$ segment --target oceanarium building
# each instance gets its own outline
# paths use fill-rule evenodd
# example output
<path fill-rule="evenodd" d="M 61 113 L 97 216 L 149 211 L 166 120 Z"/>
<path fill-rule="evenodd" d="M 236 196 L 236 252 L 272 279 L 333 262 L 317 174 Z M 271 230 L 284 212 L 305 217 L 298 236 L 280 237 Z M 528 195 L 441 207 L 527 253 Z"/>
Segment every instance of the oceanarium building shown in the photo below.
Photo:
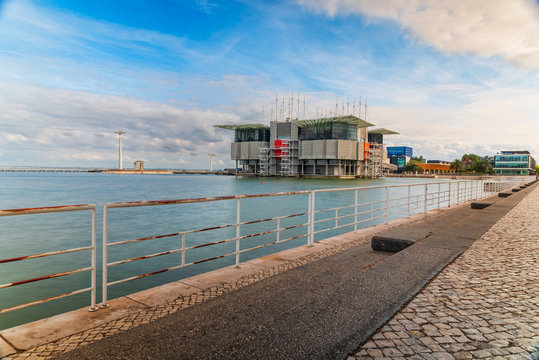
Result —
<path fill-rule="evenodd" d="M 291 176 L 338 177 L 342 178 L 353 177 L 379 177 L 385 170 L 397 167 L 389 163 L 383 144 L 383 136 L 398 133 L 387 129 L 367 130 L 374 125 L 356 116 L 350 115 L 307 120 L 271 121 L 269 126 L 262 124 L 230 125 L 214 125 L 217 127 L 234 131 L 234 140 L 231 145 L 231 159 L 236 161 L 237 174 L 248 174 L 266 176 Z"/>

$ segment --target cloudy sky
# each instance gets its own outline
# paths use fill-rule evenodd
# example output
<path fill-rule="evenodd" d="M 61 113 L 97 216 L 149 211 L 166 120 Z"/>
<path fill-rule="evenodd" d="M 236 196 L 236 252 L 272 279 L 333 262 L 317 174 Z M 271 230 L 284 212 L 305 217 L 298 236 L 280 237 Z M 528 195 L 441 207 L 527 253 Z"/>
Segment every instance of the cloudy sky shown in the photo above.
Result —
<path fill-rule="evenodd" d="M 117 129 L 124 130 L 124 167 L 132 167 L 132 160 L 143 159 L 150 168 L 208 168 L 210 151 L 215 153 L 220 168 L 232 166 L 229 155 L 231 132 L 213 127 L 217 123 L 268 122 L 274 98 L 300 92 L 311 114 L 356 98 L 368 101 L 367 121 L 401 132 L 385 139 L 389 145 L 412 145 L 415 154 L 431 159 L 451 160 L 470 152 L 489 156 L 500 150 L 528 149 L 539 158 L 539 3 L 535 0 L 279 0 L 264 1 L 172 0 L 91 0 L 0 0 L 0 166 L 61 166 L 114 167 L 117 163 Z"/>

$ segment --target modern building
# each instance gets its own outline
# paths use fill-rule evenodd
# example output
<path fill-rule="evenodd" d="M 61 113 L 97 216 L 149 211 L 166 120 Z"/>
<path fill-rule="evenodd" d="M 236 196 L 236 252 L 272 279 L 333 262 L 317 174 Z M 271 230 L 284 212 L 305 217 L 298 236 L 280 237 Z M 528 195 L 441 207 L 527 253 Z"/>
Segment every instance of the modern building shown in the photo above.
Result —
<path fill-rule="evenodd" d="M 535 174 L 536 161 L 530 154 L 528 151 L 502 151 L 494 156 L 494 169 L 496 174 L 501 175 L 531 175 Z"/>
<path fill-rule="evenodd" d="M 306 120 L 271 121 L 269 126 L 261 124 L 239 125 L 214 125 L 217 127 L 234 131 L 234 140 L 231 145 L 231 159 L 236 161 L 236 168 L 241 167 L 240 174 L 247 174 L 267 176 L 304 176 L 337 177 L 376 177 L 381 175 L 384 169 L 391 168 L 383 147 L 383 136 L 398 133 L 387 129 L 367 130 L 374 125 L 356 116 L 349 115 Z"/>
<path fill-rule="evenodd" d="M 413 155 L 413 150 L 411 147 L 403 146 L 395 146 L 391 147 L 387 147 L 387 155 L 391 164 L 397 165 L 397 172 L 402 172 L 405 166 L 411 159 Z"/>

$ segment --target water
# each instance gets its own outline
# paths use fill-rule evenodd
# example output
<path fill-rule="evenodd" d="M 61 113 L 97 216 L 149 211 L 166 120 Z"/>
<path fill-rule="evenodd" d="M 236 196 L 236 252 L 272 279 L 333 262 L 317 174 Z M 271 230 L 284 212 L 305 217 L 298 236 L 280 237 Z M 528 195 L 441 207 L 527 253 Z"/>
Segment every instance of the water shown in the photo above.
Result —
<path fill-rule="evenodd" d="M 102 207 L 107 202 L 177 199 L 240 194 L 257 194 L 316 189 L 431 182 L 439 179 L 410 179 L 396 178 L 339 180 L 325 179 L 242 178 L 208 175 L 128 175 L 89 173 L 1 173 L 0 178 L 0 209 L 35 207 L 88 203 L 97 205 L 98 275 L 98 303 L 100 296 Z M 108 235 L 109 243 L 118 241 L 236 223 L 236 201 L 232 200 L 196 204 L 116 209 L 110 209 Z M 0 217 L 0 259 L 90 245 L 91 213 L 87 211 L 65 213 Z M 90 252 L 85 251 L 10 263 L 0 264 L 0 285 L 64 271 L 90 266 Z M 0 289 L 0 309 L 89 287 L 89 271 L 77 274 Z M 241 222 L 285 215 L 305 213 L 308 208 L 307 195 L 243 199 Z M 110 287 L 109 299 L 225 266 L 234 264 L 234 255 Z M 89 305 L 90 293 L 84 293 L 0 315 L 0 329 L 9 327 Z M 181 248 L 181 238 L 177 236 L 109 248 L 109 262 Z M 109 282 L 178 265 L 181 260 L 181 253 L 176 253 L 109 268 Z M 316 195 L 316 210 L 325 209 L 353 204 L 354 192 L 320 193 Z M 234 252 L 235 242 L 226 243 L 192 250 L 185 255 L 187 263 Z M 187 247 L 235 237 L 235 226 L 223 229 L 187 235 Z M 306 243 L 306 236 L 285 243 L 268 246 L 241 254 L 241 262 Z M 241 240 L 242 250 L 276 241 L 274 233 Z M 241 235 L 275 229 L 275 220 L 262 223 L 242 226 Z M 376 189 L 361 193 L 360 202 L 376 202 L 385 198 L 385 189 Z M 303 215 L 281 220 L 280 228 L 305 224 L 308 217 Z M 281 239 L 305 235 L 307 227 L 295 227 L 281 232 Z M 354 230 L 352 225 L 339 229 L 316 234 L 315 240 Z M 391 189 L 391 197 L 406 196 L 406 188 Z M 316 224 L 315 231 L 320 231 L 335 225 L 334 221 Z M 334 210 L 318 214 L 318 219 L 335 217 Z M 339 216 L 353 214 L 353 208 L 340 210 Z M 341 219 L 339 225 L 350 224 L 354 216 Z M 368 226 L 383 221 L 379 219 L 374 221 L 366 221 L 363 225 Z M 425 188 L 413 188 L 413 193 L 421 193 Z M 372 207 L 368 205 L 359 211 L 368 211 Z M 374 203 L 373 208 L 382 206 Z"/>

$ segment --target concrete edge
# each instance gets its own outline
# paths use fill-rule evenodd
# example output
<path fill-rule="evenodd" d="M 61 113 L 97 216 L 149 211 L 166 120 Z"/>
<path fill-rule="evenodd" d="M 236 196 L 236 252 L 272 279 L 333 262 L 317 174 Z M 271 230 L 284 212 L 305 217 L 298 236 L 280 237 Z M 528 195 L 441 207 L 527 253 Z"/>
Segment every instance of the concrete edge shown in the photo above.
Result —
<path fill-rule="evenodd" d="M 17 352 L 17 349 L 16 349 L 3 338 L 0 335 L 0 358 L 2 358 L 6 356 Z"/>

